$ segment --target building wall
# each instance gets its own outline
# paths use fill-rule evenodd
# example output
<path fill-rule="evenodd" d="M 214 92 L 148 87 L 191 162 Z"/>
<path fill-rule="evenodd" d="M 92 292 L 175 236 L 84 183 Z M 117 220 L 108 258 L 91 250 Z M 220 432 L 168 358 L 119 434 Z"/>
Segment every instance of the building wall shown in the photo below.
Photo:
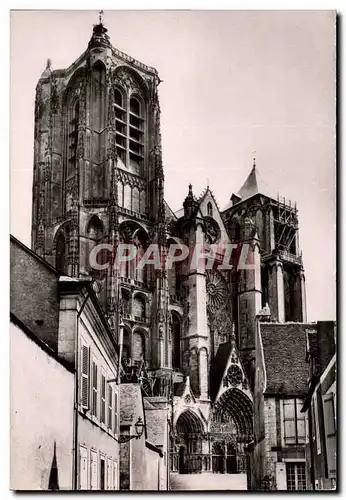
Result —
<path fill-rule="evenodd" d="M 83 345 L 89 347 L 90 364 L 89 379 L 89 408 L 86 412 L 82 409 L 80 397 L 79 404 L 78 437 L 78 443 L 84 453 L 87 467 L 87 474 L 79 467 L 79 489 L 103 489 L 119 489 L 119 446 L 115 438 L 118 433 L 117 425 L 119 417 L 119 396 L 116 383 L 117 375 L 117 360 L 111 356 L 98 334 L 98 325 L 92 323 L 92 318 L 87 307 L 79 321 L 79 353 Z M 97 383 L 97 403 L 96 416 L 92 414 L 92 390 L 93 384 L 91 367 L 94 361 L 98 370 Z M 101 375 L 104 375 L 106 383 L 105 402 L 105 422 L 101 422 Z M 110 423 L 108 413 L 108 392 L 109 386 L 113 389 L 113 409 Z M 104 457 L 106 470 L 104 486 L 101 483 L 101 461 Z M 81 382 L 81 369 L 79 362 L 79 382 Z M 114 409 L 114 397 L 116 393 L 117 405 Z M 81 396 L 81 383 L 79 385 Z M 91 464 L 96 461 L 97 465 Z M 91 472 L 94 466 L 95 471 Z"/>
<path fill-rule="evenodd" d="M 54 447 L 56 459 L 59 490 L 68 490 L 72 488 L 73 440 L 73 422 L 74 378 L 73 374 L 32 340 L 17 326 L 11 323 L 10 332 L 11 345 L 10 362 L 10 381 L 11 427 L 10 434 L 11 450 L 10 485 L 11 489 L 42 490 L 48 490 L 51 471 L 54 466 Z"/>
<path fill-rule="evenodd" d="M 308 416 L 311 420 L 312 430 L 308 444 L 306 448 L 307 457 L 310 469 L 309 480 L 309 489 L 322 490 L 328 490 L 335 489 L 336 483 L 336 450 L 337 431 L 336 428 L 336 403 L 335 362 L 331 361 L 321 378 L 320 382 L 317 386 L 312 395 L 311 403 L 308 412 Z M 327 411 L 327 405 L 332 405 L 334 411 Z"/>
<path fill-rule="evenodd" d="M 160 489 L 160 469 L 162 466 L 163 458 L 156 452 L 146 447 L 146 459 L 147 463 L 146 478 L 145 490 L 150 490 L 154 491 Z"/>
<path fill-rule="evenodd" d="M 10 306 L 11 312 L 29 328 L 34 333 L 54 350 L 57 350 L 58 336 L 59 307 L 58 300 L 58 290 L 57 277 L 53 270 L 48 267 L 38 259 L 26 248 L 21 246 L 16 240 L 11 238 L 10 265 Z"/>

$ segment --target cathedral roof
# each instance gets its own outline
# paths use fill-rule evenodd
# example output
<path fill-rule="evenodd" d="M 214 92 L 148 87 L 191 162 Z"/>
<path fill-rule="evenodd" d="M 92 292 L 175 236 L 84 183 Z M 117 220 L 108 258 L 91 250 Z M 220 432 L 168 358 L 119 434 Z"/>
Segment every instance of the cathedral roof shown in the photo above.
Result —
<path fill-rule="evenodd" d="M 311 324 L 297 323 L 260 323 L 260 333 L 262 341 L 266 376 L 266 386 L 265 393 L 270 394 L 277 394 L 291 396 L 302 396 L 306 394 L 308 389 L 307 381 L 309 374 L 308 365 L 306 362 L 306 329 L 311 328 Z"/>
<path fill-rule="evenodd" d="M 217 395 L 226 366 L 232 349 L 232 343 L 224 343 L 219 345 L 217 353 L 211 365 L 210 390 L 212 400 L 214 401 Z"/>
<path fill-rule="evenodd" d="M 244 201 L 244 200 L 256 195 L 256 194 L 260 194 L 272 197 L 270 194 L 270 190 L 267 183 L 263 179 L 258 170 L 255 164 L 254 164 L 247 178 L 244 183 L 239 190 L 235 195 L 233 194 L 231 199 L 223 210 L 226 211 L 234 205 L 233 200 L 234 196 L 237 200 L 239 198 L 238 202 Z"/>

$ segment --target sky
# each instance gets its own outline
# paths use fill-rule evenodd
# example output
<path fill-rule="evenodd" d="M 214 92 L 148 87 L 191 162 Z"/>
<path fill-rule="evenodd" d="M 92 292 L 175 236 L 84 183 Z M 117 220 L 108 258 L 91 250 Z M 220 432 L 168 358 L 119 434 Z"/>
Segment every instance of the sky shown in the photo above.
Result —
<path fill-rule="evenodd" d="M 273 196 L 279 195 L 298 204 L 300 229 L 299 240 L 302 251 L 306 278 L 308 321 L 335 319 L 336 297 L 336 182 L 335 147 L 335 15 L 332 11 L 105 11 L 104 22 L 113 45 L 138 60 L 157 69 L 162 82 L 159 87 L 166 200 L 173 210 L 179 209 L 191 183 L 197 197 L 208 184 L 222 210 L 233 192 L 237 192 L 250 172 L 254 155 L 259 173 Z M 32 191 L 35 86 L 50 57 L 53 69 L 68 67 L 86 48 L 92 32 L 92 25 L 98 22 L 98 11 L 11 11 L 11 102 L 10 106 L 11 172 L 11 233 L 30 247 Z"/>

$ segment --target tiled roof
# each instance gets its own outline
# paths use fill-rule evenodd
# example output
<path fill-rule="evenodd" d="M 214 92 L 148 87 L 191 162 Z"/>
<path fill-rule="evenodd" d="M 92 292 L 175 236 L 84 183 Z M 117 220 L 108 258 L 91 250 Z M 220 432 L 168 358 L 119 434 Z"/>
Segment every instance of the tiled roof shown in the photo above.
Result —
<path fill-rule="evenodd" d="M 271 194 L 271 190 L 267 183 L 263 179 L 258 170 L 256 166 L 253 166 L 251 171 L 247 178 L 242 186 L 236 194 L 237 197 L 240 198 L 239 202 L 243 201 L 257 194 L 261 194 L 272 198 Z M 226 211 L 233 206 L 233 202 L 232 198 L 222 211 Z"/>
<path fill-rule="evenodd" d="M 211 381 L 210 385 L 211 395 L 212 400 L 215 400 L 220 386 L 223 374 L 231 352 L 232 347 L 230 343 L 224 343 L 220 344 L 216 355 L 211 365 Z"/>
<path fill-rule="evenodd" d="M 145 412 L 145 419 L 146 423 L 147 437 L 148 441 L 152 443 L 156 446 L 164 446 L 165 434 L 165 428 L 167 424 L 167 410 L 163 409 L 147 409 Z"/>
<path fill-rule="evenodd" d="M 142 400 L 140 385 L 132 383 L 134 384 L 120 384 L 120 419 L 121 425 L 130 425 L 134 424 L 137 420 L 139 415 L 143 415 Z"/>
<path fill-rule="evenodd" d="M 260 323 L 260 332 L 262 340 L 264 358 L 267 384 L 265 393 L 270 394 L 297 395 L 306 395 L 308 388 L 308 378 L 309 374 L 308 365 L 306 361 L 306 329 L 311 328 L 311 324 L 295 323 Z"/>

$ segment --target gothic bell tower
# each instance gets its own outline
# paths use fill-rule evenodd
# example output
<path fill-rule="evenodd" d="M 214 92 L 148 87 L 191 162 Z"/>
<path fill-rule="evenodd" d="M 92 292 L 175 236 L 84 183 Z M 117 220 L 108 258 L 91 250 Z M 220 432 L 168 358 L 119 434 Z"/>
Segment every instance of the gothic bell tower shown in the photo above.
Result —
<path fill-rule="evenodd" d="M 138 363 L 145 358 L 158 367 L 167 365 L 167 304 L 165 275 L 158 270 L 141 270 L 131 262 L 118 269 L 113 266 L 112 252 L 101 255 L 102 270 L 93 268 L 90 257 L 97 244 L 106 243 L 116 249 L 118 242 L 129 243 L 135 246 L 138 255 L 143 254 L 149 242 L 156 242 L 161 247 L 165 245 L 165 235 L 163 176 L 158 89 L 160 81 L 157 71 L 122 52 L 112 46 L 101 17 L 99 23 L 94 25 L 91 38 L 84 53 L 66 69 L 53 70 L 50 60 L 36 87 L 32 238 L 32 248 L 61 272 L 73 277 L 93 276 L 99 283 L 99 298 L 110 323 L 115 327 L 119 320 L 119 303 L 123 311 L 125 352 Z M 153 317 L 154 328 L 148 329 Z"/>

